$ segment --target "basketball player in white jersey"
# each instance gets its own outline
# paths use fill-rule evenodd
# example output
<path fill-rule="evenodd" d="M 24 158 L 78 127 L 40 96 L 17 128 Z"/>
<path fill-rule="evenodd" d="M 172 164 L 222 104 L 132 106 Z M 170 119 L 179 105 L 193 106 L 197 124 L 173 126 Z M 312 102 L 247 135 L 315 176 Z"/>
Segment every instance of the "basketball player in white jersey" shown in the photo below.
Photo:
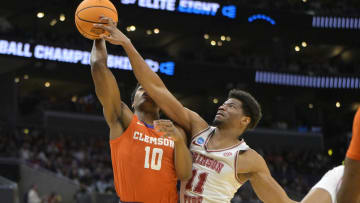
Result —
<path fill-rule="evenodd" d="M 287 195 L 283 189 L 272 177 L 264 159 L 254 150 L 249 147 L 243 140 L 238 138 L 247 130 L 255 127 L 262 116 L 261 112 L 261 108 L 257 101 L 248 93 L 240 90 L 231 90 L 227 100 L 220 106 L 213 122 L 214 126 L 210 126 L 196 113 L 184 107 L 168 90 L 158 75 L 151 70 L 141 56 L 133 46 L 129 39 L 123 34 L 109 18 L 103 17 L 100 19 L 106 24 L 94 24 L 95 27 L 104 29 L 110 33 L 108 36 L 103 35 L 102 38 L 113 44 L 122 46 L 127 54 L 131 63 L 134 73 L 138 81 L 149 95 L 168 117 L 184 128 L 191 137 L 191 144 L 190 149 L 193 155 L 193 166 L 192 177 L 190 180 L 182 182 L 181 191 L 181 203 L 211 203 L 230 202 L 234 194 L 241 185 L 249 180 L 255 192 L 260 200 L 267 203 L 295 203 Z M 315 201 L 309 198 L 326 196 L 327 198 L 330 194 L 316 185 L 302 203 L 332 203 L 324 199 L 324 201 Z"/>
<path fill-rule="evenodd" d="M 238 139 L 246 130 L 254 128 L 257 124 L 261 117 L 261 109 L 259 104 L 249 93 L 239 90 L 230 91 L 229 98 L 219 109 L 214 120 L 214 127 L 208 125 L 207 122 L 196 113 L 184 107 L 168 90 L 160 78 L 148 66 L 141 56 L 132 45 L 130 41 L 116 26 L 110 19 L 103 17 L 101 19 L 104 24 L 96 24 L 95 27 L 104 29 L 111 34 L 107 36 L 102 36 L 104 39 L 113 44 L 121 45 L 124 49 L 128 56 L 137 80 L 165 114 L 183 128 L 191 137 L 191 150 L 193 154 L 193 177 L 188 181 L 182 183 L 181 198 L 181 202 L 201 203 L 210 203 L 229 202 L 239 187 L 249 179 L 256 193 L 261 200 L 268 203 L 284 203 L 292 202 L 281 187 L 272 177 L 264 159 L 254 150 L 248 147 L 244 141 Z"/>

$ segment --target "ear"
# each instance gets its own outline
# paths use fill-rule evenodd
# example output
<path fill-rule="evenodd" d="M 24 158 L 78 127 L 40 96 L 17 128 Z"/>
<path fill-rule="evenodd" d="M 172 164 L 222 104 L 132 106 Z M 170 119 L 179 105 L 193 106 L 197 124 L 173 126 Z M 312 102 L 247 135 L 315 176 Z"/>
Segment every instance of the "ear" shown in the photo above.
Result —
<path fill-rule="evenodd" d="M 247 116 L 244 116 L 241 122 L 243 123 L 241 124 L 248 126 L 250 124 L 251 120 L 251 118 Z"/>

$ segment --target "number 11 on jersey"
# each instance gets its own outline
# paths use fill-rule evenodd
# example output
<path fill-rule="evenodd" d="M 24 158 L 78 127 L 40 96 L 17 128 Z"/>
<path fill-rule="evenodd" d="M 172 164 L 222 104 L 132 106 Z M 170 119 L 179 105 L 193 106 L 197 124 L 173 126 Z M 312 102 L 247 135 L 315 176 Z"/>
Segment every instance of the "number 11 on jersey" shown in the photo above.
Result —
<path fill-rule="evenodd" d="M 150 167 L 150 163 L 149 158 L 150 160 L 150 154 L 152 154 L 151 159 L 151 169 L 155 170 L 159 170 L 161 169 L 162 157 L 163 153 L 163 149 L 159 148 L 153 148 L 152 153 L 151 152 L 151 148 L 148 146 L 146 146 L 145 149 L 145 159 L 144 168 L 148 168 Z M 156 160 L 157 158 L 157 162 Z"/>
<path fill-rule="evenodd" d="M 193 169 L 192 173 L 192 177 L 188 182 L 185 188 L 187 190 L 193 190 L 191 191 L 195 192 L 199 194 L 203 194 L 202 193 L 204 189 L 203 187 L 208 175 L 209 174 L 205 172 L 198 174 L 197 171 L 198 173 L 197 169 Z M 197 176 L 198 181 L 194 188 L 193 187 L 194 178 L 195 180 Z"/>

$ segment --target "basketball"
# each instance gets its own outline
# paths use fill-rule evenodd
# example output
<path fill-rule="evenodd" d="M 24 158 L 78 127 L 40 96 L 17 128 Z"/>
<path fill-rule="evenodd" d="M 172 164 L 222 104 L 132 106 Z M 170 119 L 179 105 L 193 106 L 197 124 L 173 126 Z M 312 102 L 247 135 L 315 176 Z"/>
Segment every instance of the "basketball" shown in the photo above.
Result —
<path fill-rule="evenodd" d="M 91 40 L 98 39 L 100 34 L 107 34 L 103 29 L 95 28 L 94 29 L 93 24 L 97 23 L 101 23 L 99 19 L 101 15 L 112 19 L 116 24 L 118 21 L 118 16 L 117 11 L 114 5 L 108 0 L 83 0 L 79 5 L 76 10 L 75 15 L 75 23 L 78 30 L 83 36 Z"/>

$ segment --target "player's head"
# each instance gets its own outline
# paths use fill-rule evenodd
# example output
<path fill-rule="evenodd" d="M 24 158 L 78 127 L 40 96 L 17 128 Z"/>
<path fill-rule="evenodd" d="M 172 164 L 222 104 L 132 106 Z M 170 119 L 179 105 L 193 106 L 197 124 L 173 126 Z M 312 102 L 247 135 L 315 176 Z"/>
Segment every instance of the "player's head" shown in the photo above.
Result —
<path fill-rule="evenodd" d="M 261 106 L 253 96 L 247 92 L 237 89 L 233 89 L 228 93 L 228 98 L 218 109 L 217 113 L 213 122 L 213 124 L 220 127 L 220 126 L 227 127 L 225 126 L 237 127 L 245 130 L 247 129 L 251 129 L 255 128 L 262 116 L 261 110 Z"/>
<path fill-rule="evenodd" d="M 150 112 L 159 111 L 159 108 L 152 99 L 145 91 L 139 83 L 138 83 L 133 91 L 131 95 L 131 100 L 132 106 L 134 110 Z"/>

